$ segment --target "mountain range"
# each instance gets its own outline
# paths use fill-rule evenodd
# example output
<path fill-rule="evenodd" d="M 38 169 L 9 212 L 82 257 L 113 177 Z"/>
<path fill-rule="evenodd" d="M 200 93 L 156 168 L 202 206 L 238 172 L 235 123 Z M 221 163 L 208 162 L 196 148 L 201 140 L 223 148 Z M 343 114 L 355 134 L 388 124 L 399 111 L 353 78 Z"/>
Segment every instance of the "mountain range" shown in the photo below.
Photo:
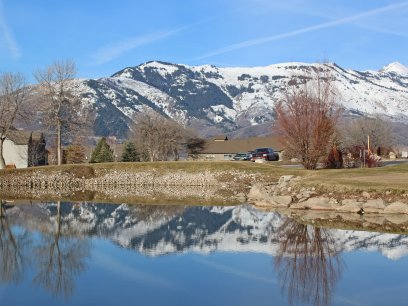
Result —
<path fill-rule="evenodd" d="M 301 83 L 324 65 L 332 77 L 336 88 L 337 100 L 345 109 L 348 116 L 383 115 L 395 122 L 405 122 L 408 116 L 408 68 L 397 62 L 388 65 L 378 71 L 360 71 L 343 68 L 334 63 L 321 64 L 292 62 L 260 67 L 245 67 L 222 68 L 211 65 L 193 66 L 156 61 L 150 61 L 134 67 L 127 67 L 111 76 L 97 79 L 77 79 L 72 83 L 75 90 L 82 98 L 83 102 L 91 107 L 96 113 L 94 128 L 96 135 L 114 135 L 123 139 L 131 128 L 133 116 L 147 106 L 162 114 L 199 131 L 204 136 L 226 133 L 250 136 L 270 133 L 274 114 L 274 106 L 283 96 L 291 82 Z"/>

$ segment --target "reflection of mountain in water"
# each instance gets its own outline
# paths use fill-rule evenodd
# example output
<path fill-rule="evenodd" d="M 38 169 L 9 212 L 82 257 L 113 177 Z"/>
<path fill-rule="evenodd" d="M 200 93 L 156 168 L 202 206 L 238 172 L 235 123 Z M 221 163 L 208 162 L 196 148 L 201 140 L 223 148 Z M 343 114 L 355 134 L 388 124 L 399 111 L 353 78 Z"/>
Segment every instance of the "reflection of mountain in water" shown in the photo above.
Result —
<path fill-rule="evenodd" d="M 162 255 L 177 252 L 195 252 L 206 253 L 214 251 L 248 252 L 256 252 L 277 255 L 280 241 L 285 238 L 277 231 L 286 219 L 276 213 L 259 211 L 250 206 L 221 207 L 177 206 L 137 206 L 105 204 L 77 204 L 61 203 L 61 231 L 66 234 L 81 236 L 103 236 L 124 247 L 152 256 Z M 384 234 L 346 230 L 330 230 L 336 249 L 347 251 L 359 249 L 373 251 L 377 250 L 389 258 L 396 259 L 408 253 L 408 236 L 393 234 Z M 57 204 L 21 205 L 16 206 L 8 212 L 11 222 L 42 231 L 47 231 L 55 227 L 57 212 Z"/>

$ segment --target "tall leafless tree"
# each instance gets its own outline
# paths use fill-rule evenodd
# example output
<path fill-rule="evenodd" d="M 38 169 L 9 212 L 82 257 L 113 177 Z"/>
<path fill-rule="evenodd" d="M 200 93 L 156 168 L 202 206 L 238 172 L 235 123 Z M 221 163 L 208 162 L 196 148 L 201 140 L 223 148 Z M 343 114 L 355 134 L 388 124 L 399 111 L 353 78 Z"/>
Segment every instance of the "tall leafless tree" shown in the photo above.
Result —
<path fill-rule="evenodd" d="M 386 120 L 379 117 L 375 117 L 371 118 L 364 117 L 362 118 L 348 120 L 344 123 L 344 127 L 342 130 L 343 141 L 343 145 L 347 148 L 356 147 L 360 147 L 367 148 L 368 144 L 368 135 L 370 140 L 370 149 L 373 153 L 378 148 L 390 148 L 393 144 L 392 126 L 390 122 Z"/>
<path fill-rule="evenodd" d="M 186 130 L 183 126 L 172 120 L 167 118 L 148 108 L 145 108 L 135 116 L 135 123 L 132 137 L 139 148 L 141 152 L 145 151 L 149 161 L 168 160 L 168 159 L 177 160 L 179 159 L 179 154 L 186 136 Z"/>
<path fill-rule="evenodd" d="M 24 105 L 27 101 L 28 91 L 24 76 L 19 73 L 1 73 L 0 76 L 0 169 L 5 169 L 5 163 L 3 151 L 3 146 L 6 139 L 15 122 L 23 113 Z"/>
<path fill-rule="evenodd" d="M 319 159 L 326 156 L 328 151 L 331 138 L 335 131 L 336 123 L 340 113 L 340 109 L 336 105 L 336 92 L 332 82 L 332 77 L 323 64 L 322 67 L 309 76 L 304 76 L 296 80 L 302 80 L 302 84 L 297 84 L 297 81 L 290 82 L 290 86 L 287 90 L 282 101 L 277 104 L 275 108 L 277 129 L 282 133 L 286 142 L 286 150 L 289 156 L 299 158 L 306 169 L 316 169 L 317 164 Z"/>
<path fill-rule="evenodd" d="M 44 99 L 43 108 L 44 122 L 56 132 L 57 138 L 57 161 L 58 165 L 62 165 L 62 146 L 63 138 L 76 127 L 80 126 L 81 119 L 82 106 L 81 101 L 75 93 L 72 81 L 76 74 L 76 68 L 75 63 L 69 60 L 57 61 L 52 64 L 43 70 L 39 70 L 35 73 L 35 77 L 39 84 L 39 89 L 40 97 Z"/>

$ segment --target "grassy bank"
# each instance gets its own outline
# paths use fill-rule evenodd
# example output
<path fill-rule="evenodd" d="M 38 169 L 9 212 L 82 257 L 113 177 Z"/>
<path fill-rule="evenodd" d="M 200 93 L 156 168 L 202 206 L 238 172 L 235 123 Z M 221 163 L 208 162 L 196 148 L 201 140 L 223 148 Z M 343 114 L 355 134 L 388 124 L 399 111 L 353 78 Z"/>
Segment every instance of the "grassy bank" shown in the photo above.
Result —
<path fill-rule="evenodd" d="M 89 164 L 63 165 L 61 166 L 49 166 L 20 169 L 14 169 L 0 170 L 0 177 L 25 175 L 33 172 L 44 175 L 59 173 L 63 174 L 67 173 L 72 174 L 78 178 L 95 178 L 116 171 L 124 171 L 138 173 L 142 172 L 153 171 L 158 175 L 162 175 L 176 171 L 182 171 L 188 173 L 201 173 L 206 171 L 213 172 L 234 172 L 236 171 L 251 174 L 258 174 L 263 176 L 267 180 L 274 180 L 290 172 L 291 174 L 302 175 L 303 170 L 289 170 L 271 163 L 265 164 L 260 163 L 220 161 L 221 162 L 195 162 L 179 161 L 177 162 L 161 162 L 113 163 Z"/>
<path fill-rule="evenodd" d="M 317 186 L 321 192 L 352 193 L 359 193 L 364 191 L 380 193 L 389 192 L 397 194 L 408 192 L 408 163 L 384 167 L 374 168 L 343 169 L 335 170 L 323 169 L 307 173 L 307 179 L 301 181 L 304 186 Z"/>

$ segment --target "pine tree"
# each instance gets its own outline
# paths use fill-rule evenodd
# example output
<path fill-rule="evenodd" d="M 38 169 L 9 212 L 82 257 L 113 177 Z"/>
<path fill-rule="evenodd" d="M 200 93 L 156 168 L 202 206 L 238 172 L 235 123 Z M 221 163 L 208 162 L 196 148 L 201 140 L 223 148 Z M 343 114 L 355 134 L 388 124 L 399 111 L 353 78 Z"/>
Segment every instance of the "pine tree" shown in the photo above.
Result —
<path fill-rule="evenodd" d="M 136 148 L 135 144 L 132 142 L 126 142 L 124 148 L 121 158 L 121 161 L 124 162 L 136 162 L 140 161 L 140 155 Z"/>
<path fill-rule="evenodd" d="M 97 144 L 95 148 L 92 153 L 90 163 L 94 163 L 113 162 L 114 160 L 114 156 L 113 151 L 108 144 L 105 137 L 103 137 Z"/>

